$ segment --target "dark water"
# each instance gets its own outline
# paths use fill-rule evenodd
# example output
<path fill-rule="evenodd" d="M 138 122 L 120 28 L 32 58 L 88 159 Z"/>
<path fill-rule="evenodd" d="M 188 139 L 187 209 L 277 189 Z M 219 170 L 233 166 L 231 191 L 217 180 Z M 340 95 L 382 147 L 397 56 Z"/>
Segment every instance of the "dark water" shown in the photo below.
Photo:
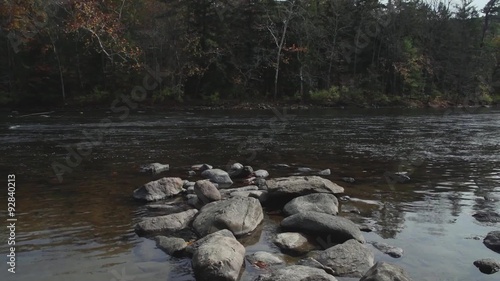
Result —
<path fill-rule="evenodd" d="M 498 275 L 484 276 L 471 263 L 478 258 L 500 258 L 497 254 L 484 247 L 481 240 L 469 239 L 475 236 L 483 236 L 500 225 L 478 223 L 471 215 L 478 210 L 500 210 L 500 111 L 491 109 L 442 111 L 420 110 L 311 110 L 289 112 L 277 111 L 211 111 L 135 113 L 122 120 L 116 115 L 96 112 L 54 113 L 47 117 L 39 116 L 17 117 L 2 113 L 0 131 L 1 151 L 0 170 L 6 182 L 7 174 L 16 174 L 17 244 L 17 274 L 8 274 L 5 261 L 0 268 L 0 280 L 192 280 L 189 261 L 171 258 L 156 248 L 153 241 L 135 235 L 132 228 L 140 218 L 148 214 L 143 205 L 133 201 L 130 196 L 134 189 L 153 178 L 137 172 L 139 164 L 154 162 L 169 163 L 173 170 L 162 175 L 186 176 L 187 167 L 204 162 L 223 168 L 235 161 L 270 170 L 271 176 L 291 175 L 297 167 L 330 168 L 333 174 L 328 178 L 346 188 L 346 193 L 354 200 L 347 205 L 359 208 L 361 215 L 345 214 L 354 220 L 374 226 L 377 231 L 364 235 L 370 241 L 382 241 L 405 249 L 404 258 L 394 259 L 373 249 L 376 259 L 393 262 L 406 268 L 416 280 L 498 280 Z M 272 215 L 254 236 L 244 241 L 248 252 L 263 250 L 278 251 L 269 241 L 281 218 Z M 382 177 L 385 171 L 410 171 L 412 182 L 405 184 L 390 184 Z M 76 165 L 67 168 L 60 183 L 53 170 L 53 165 L 67 165 L 67 156 Z M 257 271 L 248 264 L 241 280 L 250 280 Z M 69 151 L 76 151 L 78 144 L 86 156 L 77 160 Z M 356 184 L 347 184 L 340 180 L 343 176 L 356 177 Z M 271 166 L 276 163 L 292 164 L 291 169 L 276 169 Z M 7 244 L 3 241 L 0 248 L 2 255 L 7 252 Z M 0 239 L 6 241 L 8 231 L 2 230 Z M 6 202 L 6 190 L 0 196 L 1 202 Z M 2 207 L 0 213 L 6 218 L 6 207 Z"/>

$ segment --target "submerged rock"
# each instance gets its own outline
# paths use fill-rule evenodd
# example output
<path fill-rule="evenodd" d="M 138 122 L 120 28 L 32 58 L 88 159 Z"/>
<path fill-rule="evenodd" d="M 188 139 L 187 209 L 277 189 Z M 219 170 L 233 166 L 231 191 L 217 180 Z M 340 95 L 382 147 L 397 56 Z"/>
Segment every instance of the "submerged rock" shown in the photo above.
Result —
<path fill-rule="evenodd" d="M 500 262 L 493 259 L 483 259 L 479 260 L 475 260 L 473 264 L 483 273 L 488 274 L 492 274 L 498 272 L 500 269 Z"/>
<path fill-rule="evenodd" d="M 306 195 L 295 198 L 285 205 L 283 210 L 286 215 L 291 215 L 303 212 L 312 211 L 333 215 L 337 215 L 338 211 L 338 201 L 334 194 L 320 193 L 315 193 L 313 194 Z"/>
<path fill-rule="evenodd" d="M 226 188 L 232 185 L 233 183 L 228 173 L 227 172 L 220 169 L 210 169 L 203 171 L 200 175 L 208 179 L 213 182 L 218 184 L 220 188 Z"/>
<path fill-rule="evenodd" d="M 396 173 L 390 172 L 385 172 L 384 175 L 385 179 L 391 182 L 403 183 L 407 182 L 411 180 L 407 172 L 394 172 Z"/>
<path fill-rule="evenodd" d="M 177 256 L 186 248 L 187 244 L 185 240 L 184 239 L 175 237 L 157 236 L 155 239 L 157 247 L 165 252 L 169 255 L 173 256 Z"/>
<path fill-rule="evenodd" d="M 158 180 L 150 182 L 135 190 L 133 194 L 134 198 L 140 200 L 152 201 L 159 200 L 179 194 L 183 189 L 184 182 L 181 178 L 173 177 L 165 177 Z"/>
<path fill-rule="evenodd" d="M 169 164 L 152 163 L 150 164 L 143 165 L 140 167 L 140 171 L 143 172 L 150 173 L 154 175 L 167 171 L 169 171 Z"/>
<path fill-rule="evenodd" d="M 204 236 L 211 233 L 216 232 L 222 229 L 229 229 L 234 235 L 239 236 L 247 234 L 253 231 L 263 220 L 263 211 L 261 205 L 257 199 L 250 197 L 235 197 L 229 199 L 210 203 L 204 206 L 200 211 L 193 223 L 193 227 L 200 236 Z"/>
<path fill-rule="evenodd" d="M 284 264 L 285 262 L 282 257 L 278 256 L 278 255 L 262 251 L 259 251 L 247 256 L 246 255 L 247 260 L 252 264 L 260 264 L 263 266 L 273 265 L 280 264 Z"/>
<path fill-rule="evenodd" d="M 294 265 L 286 267 L 277 269 L 272 269 L 270 273 L 265 273 L 258 276 L 254 281 L 337 281 L 337 279 L 331 275 L 327 274 L 324 270 L 316 268 L 300 265 Z"/>
<path fill-rule="evenodd" d="M 135 229 L 137 233 L 142 234 L 147 234 L 161 232 L 174 232 L 182 230 L 188 227 L 191 221 L 198 211 L 195 209 L 191 209 L 186 211 L 163 216 L 153 217 L 144 219 L 136 225 Z"/>
<path fill-rule="evenodd" d="M 330 236 L 331 242 L 342 243 L 351 239 L 355 239 L 364 244 L 365 240 L 358 226 L 351 221 L 347 219 L 323 213 L 307 211 L 308 212 L 299 213 L 286 218 L 281 222 L 281 226 L 285 229 L 293 231 L 296 231 L 319 235 L 325 234 Z"/>
<path fill-rule="evenodd" d="M 488 235 L 484 238 L 483 242 L 485 245 L 485 246 L 494 251 L 498 253 L 500 253 L 500 231 L 492 231 L 487 234 Z"/>
<path fill-rule="evenodd" d="M 480 211 L 476 213 L 473 216 L 476 220 L 481 222 L 496 223 L 500 222 L 500 214 L 496 212 L 492 211 Z"/>
<path fill-rule="evenodd" d="M 310 257 L 314 259 L 326 267 L 330 268 L 335 272 L 334 276 L 351 277 L 361 277 L 374 263 L 374 257 L 372 252 L 362 244 L 355 240 L 352 239 L 340 244 L 329 248 L 323 251 L 314 252 Z"/>
<path fill-rule="evenodd" d="M 286 232 L 284 233 L 279 233 L 276 237 L 273 242 L 284 252 L 288 253 L 290 252 L 296 254 L 300 254 L 307 253 L 316 248 L 308 241 L 307 237 L 300 233 L 294 232 Z"/>
<path fill-rule="evenodd" d="M 412 281 L 407 272 L 403 269 L 395 265 L 390 264 L 385 262 L 378 262 L 366 272 L 360 280 L 361 281 Z"/>
<path fill-rule="evenodd" d="M 399 258 L 403 256 L 403 249 L 381 242 L 371 242 L 371 243 L 375 248 L 384 253 L 394 258 Z"/>
<path fill-rule="evenodd" d="M 355 181 L 355 179 L 351 177 L 342 177 L 342 180 L 345 182 L 350 183 L 354 183 Z"/>
<path fill-rule="evenodd" d="M 280 178 L 272 179 L 266 181 L 267 189 L 272 196 L 286 195 L 290 195 L 297 196 L 304 195 L 312 193 L 328 193 L 335 194 L 344 192 L 344 188 L 334 183 L 329 180 L 322 178 L 318 176 L 293 176 L 289 177 L 284 177 Z"/>

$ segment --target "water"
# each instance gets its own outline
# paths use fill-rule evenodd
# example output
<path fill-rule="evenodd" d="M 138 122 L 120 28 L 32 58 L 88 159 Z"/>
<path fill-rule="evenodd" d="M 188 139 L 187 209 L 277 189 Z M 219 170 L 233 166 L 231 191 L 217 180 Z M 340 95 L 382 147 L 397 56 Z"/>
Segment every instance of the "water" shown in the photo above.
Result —
<path fill-rule="evenodd" d="M 119 115 L 101 112 L 56 112 L 47 117 L 38 116 L 18 117 L 2 113 L 0 131 L 1 152 L 0 169 L 2 175 L 16 174 L 17 235 L 16 240 L 17 274 L 8 274 L 5 262 L 0 269 L 1 280 L 41 280 L 193 280 L 189 260 L 171 258 L 156 248 L 153 241 L 136 236 L 132 228 L 142 217 L 150 215 L 142 204 L 132 200 L 131 194 L 136 187 L 154 178 L 137 172 L 139 165 L 152 162 L 169 163 L 173 169 L 164 175 L 187 177 L 187 168 L 193 164 L 207 163 L 223 168 L 235 161 L 269 170 L 272 176 L 291 175 L 297 167 L 330 168 L 333 174 L 328 178 L 346 188 L 346 194 L 354 199 L 347 205 L 359 209 L 360 215 L 343 213 L 353 220 L 375 226 L 376 232 L 364 234 L 368 241 L 381 241 L 404 248 L 405 254 L 401 259 L 393 259 L 372 248 L 377 260 L 389 261 L 402 266 L 417 280 L 495 280 L 499 276 L 482 274 L 471 263 L 480 258 L 499 258 L 497 254 L 485 247 L 480 240 L 468 239 L 498 229 L 498 225 L 477 222 L 471 215 L 478 210 L 500 210 L 500 111 L 491 109 L 447 112 L 430 110 L 309 110 L 287 112 L 279 111 L 210 111 L 134 113 L 122 120 Z M 270 216 L 254 235 L 244 241 L 248 252 L 263 250 L 278 251 L 269 241 L 279 224 L 280 216 Z M 383 177 L 384 171 L 409 171 L 412 181 L 405 184 L 389 184 Z M 68 165 L 67 156 L 76 165 L 67 167 L 60 182 L 53 170 L 53 165 Z M 251 280 L 258 271 L 248 264 L 241 280 Z M 78 143 L 86 156 L 78 160 L 69 152 L 76 149 Z M 275 162 L 293 165 L 288 169 L 273 168 Z M 356 183 L 348 184 L 341 181 L 344 176 L 355 177 Z M 7 252 L 7 243 L 1 243 L 0 250 L 2 254 Z M 6 242 L 7 232 L 1 231 L 1 240 Z M 2 192 L 0 199 L 5 203 L 6 192 Z M 7 212 L 4 207 L 0 212 L 4 218 Z"/>

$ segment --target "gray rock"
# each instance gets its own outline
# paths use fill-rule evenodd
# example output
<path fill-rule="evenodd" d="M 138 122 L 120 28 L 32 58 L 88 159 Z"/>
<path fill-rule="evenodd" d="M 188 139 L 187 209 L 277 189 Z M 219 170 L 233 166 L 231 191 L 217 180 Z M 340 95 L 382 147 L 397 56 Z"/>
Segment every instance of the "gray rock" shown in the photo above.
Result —
<path fill-rule="evenodd" d="M 254 180 L 254 184 L 260 189 L 263 190 L 267 190 L 267 186 L 266 181 L 264 178 L 257 178 Z"/>
<path fill-rule="evenodd" d="M 146 208 L 151 211 L 155 211 L 160 212 L 165 215 L 170 214 L 182 212 L 187 210 L 192 209 L 190 206 L 183 203 L 179 203 L 181 204 L 154 204 L 146 205 Z"/>
<path fill-rule="evenodd" d="M 483 259 L 479 260 L 475 260 L 473 264 L 483 273 L 488 274 L 492 274 L 498 272 L 500 269 L 500 262 L 493 259 Z"/>
<path fill-rule="evenodd" d="M 312 194 L 306 195 L 295 198 L 289 202 L 285 205 L 283 210 L 286 215 L 291 215 L 303 212 L 311 211 L 329 214 L 332 215 L 337 215 L 338 211 L 338 201 L 335 195 L 326 193 L 314 193 Z"/>
<path fill-rule="evenodd" d="M 403 269 L 395 265 L 389 263 L 383 262 L 378 262 L 368 270 L 359 281 L 412 281 L 407 272 Z"/>
<path fill-rule="evenodd" d="M 191 177 L 196 175 L 196 172 L 192 170 L 191 170 L 187 172 L 188 176 L 190 176 Z"/>
<path fill-rule="evenodd" d="M 288 168 L 291 167 L 287 164 L 273 164 L 274 167 L 279 168 Z"/>
<path fill-rule="evenodd" d="M 500 214 L 496 212 L 492 211 L 480 211 L 476 213 L 473 216 L 476 220 L 481 222 L 496 223 L 500 222 Z"/>
<path fill-rule="evenodd" d="M 228 171 L 229 176 L 232 178 L 243 178 L 247 177 L 253 173 L 253 168 L 250 166 L 243 166 L 243 165 L 239 163 L 236 163 L 232 165 Z"/>
<path fill-rule="evenodd" d="M 403 256 L 403 249 L 381 242 L 372 242 L 369 244 L 372 244 L 375 248 L 384 253 L 394 258 L 399 258 Z"/>
<path fill-rule="evenodd" d="M 329 248 L 323 251 L 317 251 L 312 253 L 310 257 L 316 260 L 324 266 L 333 269 L 335 276 L 350 277 L 361 277 L 374 263 L 374 257 L 372 252 L 362 244 L 355 240 L 352 239 L 340 244 Z"/>
<path fill-rule="evenodd" d="M 350 183 L 354 183 L 355 181 L 355 179 L 351 177 L 342 177 L 342 180 L 345 182 Z"/>
<path fill-rule="evenodd" d="M 188 186 L 190 187 L 186 188 L 186 193 L 189 195 L 195 194 L 194 187 L 195 186 Z"/>
<path fill-rule="evenodd" d="M 272 179 L 266 181 L 267 189 L 271 196 L 288 195 L 298 196 L 313 193 L 330 193 L 335 194 L 344 192 L 344 188 L 334 183 L 329 180 L 316 176 L 293 176 L 289 177 L 285 177 Z"/>
<path fill-rule="evenodd" d="M 195 275 L 197 281 L 234 281 L 238 280 L 244 261 L 245 249 L 234 237 L 220 236 L 215 236 L 208 239 L 197 248 L 194 252 L 192 260 L 192 265 Z"/>
<path fill-rule="evenodd" d="M 195 183 L 195 182 L 185 180 L 183 184 L 183 188 L 186 189 L 191 188 L 189 187 L 194 187 Z"/>
<path fill-rule="evenodd" d="M 359 227 L 360 231 L 365 232 L 372 232 L 376 230 L 375 227 L 367 225 L 359 225 Z"/>
<path fill-rule="evenodd" d="M 411 180 L 407 172 L 386 172 L 385 171 L 384 176 L 386 179 L 387 180 L 394 183 L 403 183 L 407 182 Z"/>
<path fill-rule="evenodd" d="M 293 231 L 297 231 L 319 235 L 325 234 L 330 235 L 331 242 L 342 243 L 350 239 L 355 239 L 364 244 L 365 240 L 357 225 L 347 219 L 323 213 L 307 211 L 307 212 L 299 213 L 286 218 L 281 222 L 281 226 L 285 229 Z"/>
<path fill-rule="evenodd" d="M 294 232 L 286 232 L 284 233 L 279 233 L 276 237 L 273 242 L 281 249 L 285 252 L 290 252 L 294 253 L 299 254 L 307 253 L 316 248 L 308 241 L 307 237 L 300 233 Z"/>
<path fill-rule="evenodd" d="M 255 190 L 253 191 L 237 191 L 230 194 L 231 197 L 252 197 L 258 199 L 260 203 L 264 203 L 268 198 L 268 192 L 264 190 Z"/>
<path fill-rule="evenodd" d="M 253 185 L 248 185 L 250 186 L 238 187 L 240 188 L 223 189 L 219 190 L 221 194 L 221 195 L 226 196 L 232 194 L 230 193 L 238 192 L 255 191 L 259 190 L 259 188 L 257 186 Z"/>
<path fill-rule="evenodd" d="M 260 170 L 255 171 L 254 174 L 256 178 L 267 178 L 269 176 L 269 172 L 265 170 L 260 169 Z"/>
<path fill-rule="evenodd" d="M 191 257 L 200 246 L 208 241 L 210 241 L 213 239 L 217 239 L 214 237 L 224 237 L 235 238 L 231 231 L 227 230 L 228 229 L 224 229 L 219 231 L 218 231 L 208 235 L 198 240 L 191 244 L 186 247 L 185 252 Z"/>
<path fill-rule="evenodd" d="M 258 178 L 255 177 L 250 177 L 243 180 L 244 185 L 245 184 L 250 185 L 254 184 L 256 179 Z"/>
<path fill-rule="evenodd" d="M 485 246 L 494 251 L 498 253 L 500 253 L 500 231 L 492 231 L 487 234 L 488 235 L 484 238 L 483 242 L 485 245 Z"/>
<path fill-rule="evenodd" d="M 262 251 L 259 251 L 247 256 L 246 255 L 247 260 L 252 264 L 258 263 L 262 263 L 265 265 L 269 265 L 284 264 L 285 262 L 282 257 L 278 256 L 278 255 Z"/>
<path fill-rule="evenodd" d="M 192 166 L 191 165 L 191 169 L 195 171 L 198 171 L 202 172 L 206 170 L 214 168 L 213 167 L 213 166 L 206 164 L 197 164 Z"/>
<path fill-rule="evenodd" d="M 208 179 L 213 182 L 218 184 L 220 188 L 227 188 L 233 184 L 233 182 L 227 172 L 220 169 L 210 169 L 203 171 L 200 175 Z"/>
<path fill-rule="evenodd" d="M 239 236 L 247 234 L 253 231 L 263 220 L 263 211 L 261 205 L 257 199 L 249 197 L 235 197 L 229 199 L 210 203 L 204 206 L 200 211 L 193 223 L 193 227 L 198 234 L 202 236 L 224 229 L 230 230 L 234 235 Z"/>
<path fill-rule="evenodd" d="M 317 175 L 322 176 L 327 176 L 331 175 L 331 170 L 329 169 L 324 169 L 326 170 L 319 171 L 317 174 Z"/>
<path fill-rule="evenodd" d="M 154 175 L 167 171 L 169 171 L 169 164 L 151 163 L 152 164 L 143 165 L 140 167 L 140 171 L 143 172 L 150 173 Z"/>
<path fill-rule="evenodd" d="M 175 237 L 157 236 L 155 239 L 157 247 L 165 252 L 169 255 L 173 256 L 177 256 L 186 248 L 187 244 L 185 240 L 184 239 Z"/>
<path fill-rule="evenodd" d="M 311 172 L 312 170 L 311 168 L 305 167 L 300 167 L 296 170 L 298 170 L 298 172 L 304 173 Z"/>
<path fill-rule="evenodd" d="M 315 268 L 321 269 L 325 271 L 327 273 L 334 276 L 335 275 L 335 271 L 331 268 L 327 267 L 323 265 L 318 261 L 313 258 L 309 257 L 307 257 L 307 258 L 299 260 L 298 265 L 302 265 Z"/>
<path fill-rule="evenodd" d="M 221 200 L 221 195 L 218 189 L 208 180 L 200 180 L 198 181 L 197 181 L 194 187 L 194 191 L 200 201 L 204 204 L 211 203 L 209 202 L 217 201 Z"/>
<path fill-rule="evenodd" d="M 244 166 L 242 164 L 238 163 L 235 163 L 231 165 L 230 170 L 242 170 Z"/>
<path fill-rule="evenodd" d="M 182 230 L 188 227 L 191 221 L 198 211 L 195 209 L 191 209 L 186 211 L 163 216 L 153 217 L 144 219 L 136 225 L 135 229 L 137 233 L 142 234 L 147 234 L 161 232 L 174 232 Z"/>
<path fill-rule="evenodd" d="M 337 281 L 337 279 L 331 275 L 327 274 L 324 270 L 316 268 L 300 265 L 292 265 L 284 268 L 272 269 L 270 273 L 265 273 L 258 276 L 254 281 Z"/>
<path fill-rule="evenodd" d="M 140 200 L 152 201 L 159 200 L 179 194 L 183 189 L 183 183 L 182 179 L 175 177 L 165 177 L 158 180 L 150 182 L 135 190 L 133 194 L 134 198 Z"/>

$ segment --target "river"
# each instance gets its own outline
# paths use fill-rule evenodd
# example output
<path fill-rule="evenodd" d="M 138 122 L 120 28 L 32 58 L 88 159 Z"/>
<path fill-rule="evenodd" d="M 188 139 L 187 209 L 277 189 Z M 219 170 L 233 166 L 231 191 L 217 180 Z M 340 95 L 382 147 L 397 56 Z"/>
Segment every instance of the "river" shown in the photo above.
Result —
<path fill-rule="evenodd" d="M 498 229 L 498 225 L 478 222 L 471 216 L 478 210 L 500 210 L 500 111 L 496 109 L 458 109 L 446 111 L 424 109 L 323 109 L 288 111 L 279 108 L 275 110 L 249 111 L 220 110 L 188 111 L 142 111 L 123 116 L 108 112 L 55 112 L 47 116 L 24 116 L 1 113 L 0 139 L 1 147 L 0 170 L 7 183 L 7 174 L 16 175 L 16 274 L 7 273 L 6 262 L 1 263 L 0 280 L 71 280 L 75 281 L 106 280 L 114 281 L 133 280 L 193 280 L 189 260 L 172 258 L 155 248 L 154 241 L 135 235 L 133 227 L 147 212 L 142 204 L 132 200 L 132 190 L 155 178 L 138 172 L 140 164 L 157 162 L 170 164 L 172 170 L 161 175 L 187 177 L 187 170 L 192 164 L 207 163 L 222 168 L 235 161 L 270 171 L 271 177 L 294 174 L 298 166 L 319 169 L 331 168 L 332 175 L 327 177 L 345 188 L 351 199 L 350 206 L 358 209 L 360 214 L 342 213 L 353 220 L 374 226 L 375 232 L 365 234 L 367 241 L 382 241 L 405 249 L 403 258 L 394 259 L 372 248 L 376 259 L 392 262 L 405 268 L 415 280 L 441 281 L 498 280 L 498 274 L 485 275 L 472 265 L 473 261 L 483 258 L 499 258 L 498 254 L 486 248 L 475 236 L 484 237 L 489 231 Z M 247 252 L 262 250 L 278 251 L 269 240 L 280 219 L 269 215 L 255 239 L 246 242 Z M 408 171 L 412 180 L 403 184 L 389 184 L 382 175 L 388 172 Z M 247 265 L 241 280 L 251 280 L 256 271 Z M 75 154 L 77 143 L 85 155 L 80 160 Z M 357 182 L 350 184 L 342 181 L 341 177 L 353 177 Z M 276 163 L 290 164 L 290 169 L 274 168 Z M 6 241 L 8 233 L 2 226 L 0 241 Z M 1 242 L 0 253 L 7 253 L 7 242 Z M 6 202 L 7 192 L 5 188 L 0 197 L 0 202 Z M 6 218 L 6 204 L 2 204 L 1 215 Z M 53 171 L 58 166 L 59 177 Z"/>

